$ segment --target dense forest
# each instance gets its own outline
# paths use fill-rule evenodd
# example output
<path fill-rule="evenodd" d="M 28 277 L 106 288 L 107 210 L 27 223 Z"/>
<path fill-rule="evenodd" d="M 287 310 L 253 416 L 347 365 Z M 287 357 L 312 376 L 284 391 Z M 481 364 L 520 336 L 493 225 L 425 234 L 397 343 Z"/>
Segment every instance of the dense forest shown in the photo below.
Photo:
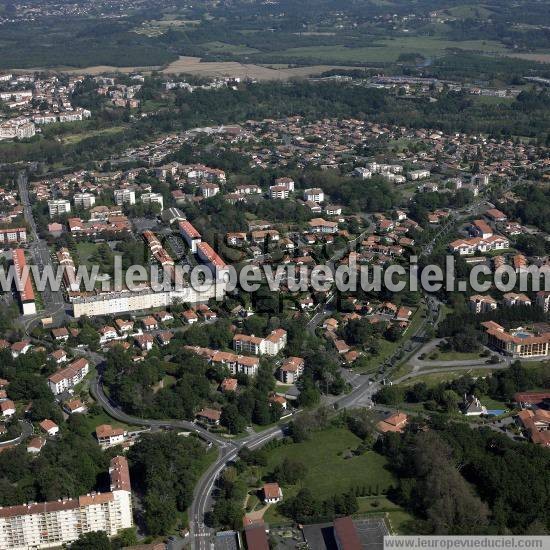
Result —
<path fill-rule="evenodd" d="M 550 527 L 550 479 L 541 473 L 550 469 L 550 456 L 544 448 L 514 442 L 504 435 L 487 428 L 473 429 L 468 424 L 435 420 L 428 432 L 410 433 L 403 436 L 390 433 L 378 441 L 375 448 L 387 457 L 393 470 L 399 478 L 399 487 L 388 495 L 420 518 L 415 526 L 416 533 L 456 535 L 491 534 L 546 534 Z"/>

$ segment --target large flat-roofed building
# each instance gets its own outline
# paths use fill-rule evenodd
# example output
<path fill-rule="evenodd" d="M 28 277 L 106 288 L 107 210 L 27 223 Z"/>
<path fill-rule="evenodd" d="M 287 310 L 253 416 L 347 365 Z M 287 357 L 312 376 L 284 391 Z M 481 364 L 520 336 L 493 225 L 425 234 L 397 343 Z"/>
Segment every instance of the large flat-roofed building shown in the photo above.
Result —
<path fill-rule="evenodd" d="M 488 336 L 488 341 L 489 345 L 512 357 L 546 357 L 550 356 L 550 332 L 544 332 L 540 331 L 534 332 L 521 327 L 507 332 L 504 327 L 493 321 L 486 321 L 481 324 L 485 329 Z"/>
<path fill-rule="evenodd" d="M 60 547 L 77 539 L 83 534 L 95 531 L 105 531 L 109 537 L 117 535 L 121 530 L 133 527 L 130 474 L 126 458 L 117 455 L 111 460 L 109 469 L 110 481 L 110 491 L 105 493 L 93 493 L 74 498 L 70 498 L 47 502 L 27 504 L 0 508 L 0 550 L 22 550 Z"/>
<path fill-rule="evenodd" d="M 23 315 L 31 315 L 36 314 L 35 294 L 32 284 L 30 271 L 28 270 L 25 274 L 26 262 L 24 250 L 20 249 L 14 249 L 12 255 L 16 278 L 16 285 L 20 300 Z"/>
<path fill-rule="evenodd" d="M 191 286 L 171 291 L 161 291 L 157 292 L 148 287 L 141 290 L 126 290 L 76 298 L 72 300 L 73 315 L 76 319 L 85 316 L 100 316 L 159 308 L 165 308 L 171 305 L 176 301 L 194 304 L 206 302 L 211 298 L 218 298 L 225 294 L 226 285 L 222 282 L 217 282 L 204 289 L 196 290 Z"/>

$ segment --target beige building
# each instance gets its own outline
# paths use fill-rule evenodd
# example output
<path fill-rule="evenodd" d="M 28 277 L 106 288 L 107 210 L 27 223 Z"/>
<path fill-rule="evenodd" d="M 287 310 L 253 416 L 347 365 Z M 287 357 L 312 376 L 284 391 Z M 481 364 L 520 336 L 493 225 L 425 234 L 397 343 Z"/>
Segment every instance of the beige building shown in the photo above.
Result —
<path fill-rule="evenodd" d="M 0 508 L 0 550 L 22 550 L 60 547 L 75 540 L 82 534 L 95 531 L 105 531 L 108 536 L 114 536 L 122 530 L 133 526 L 130 476 L 126 458 L 118 456 L 111 460 L 109 469 L 110 479 L 110 491 L 106 493 L 93 493 L 75 498 L 46 502 L 20 505 Z"/>
<path fill-rule="evenodd" d="M 489 345 L 512 357 L 546 357 L 550 356 L 550 332 L 542 333 L 536 333 L 520 327 L 511 331 L 507 331 L 500 325 L 493 321 L 488 321 L 481 324 L 486 330 Z"/>

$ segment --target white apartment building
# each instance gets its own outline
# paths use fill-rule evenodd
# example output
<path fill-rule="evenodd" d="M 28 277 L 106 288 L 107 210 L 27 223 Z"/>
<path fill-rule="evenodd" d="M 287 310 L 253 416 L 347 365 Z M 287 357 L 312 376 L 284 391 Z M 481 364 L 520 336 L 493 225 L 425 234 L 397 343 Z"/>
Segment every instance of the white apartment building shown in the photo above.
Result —
<path fill-rule="evenodd" d="M 294 384 L 302 375 L 304 371 L 304 367 L 305 363 L 303 358 L 297 357 L 289 357 L 284 361 L 279 370 L 279 380 L 285 384 Z"/>
<path fill-rule="evenodd" d="M 71 205 L 69 200 L 63 199 L 48 200 L 48 205 L 50 218 L 69 213 L 71 212 Z"/>
<path fill-rule="evenodd" d="M 269 191 L 269 195 L 271 199 L 287 199 L 289 196 L 290 191 L 287 186 L 281 185 L 273 185 L 275 186 L 270 186 Z"/>
<path fill-rule="evenodd" d="M 158 308 L 166 308 L 176 301 L 194 304 L 206 302 L 211 298 L 219 298 L 224 296 L 226 287 L 225 283 L 219 281 L 202 290 L 196 290 L 191 286 L 171 291 L 154 292 L 150 287 L 142 290 L 113 292 L 87 297 L 76 298 L 72 302 L 74 318 L 79 318 L 83 316 L 101 316 Z"/>
<path fill-rule="evenodd" d="M 287 332 L 283 329 L 277 329 L 273 331 L 265 338 L 240 334 L 235 335 L 233 339 L 233 346 L 235 351 L 240 352 L 251 353 L 255 355 L 268 355 L 273 356 L 278 354 L 286 346 L 287 340 Z"/>
<path fill-rule="evenodd" d="M 64 368 L 57 371 L 48 378 L 48 385 L 51 391 L 56 395 L 72 388 L 80 382 L 82 381 L 89 371 L 89 362 L 84 358 L 79 358 Z"/>
<path fill-rule="evenodd" d="M 417 170 L 413 170 L 408 172 L 407 175 L 408 179 L 414 181 L 422 179 L 425 179 L 430 177 L 430 170 L 424 169 L 419 169 Z"/>
<path fill-rule="evenodd" d="M 275 186 L 282 186 L 286 187 L 289 191 L 293 192 L 295 189 L 295 181 L 290 178 L 286 177 L 282 177 L 280 178 L 276 178 L 274 182 Z"/>
<path fill-rule="evenodd" d="M 74 498 L 39 503 L 25 504 L 0 508 L 0 550 L 22 550 L 60 547 L 77 539 L 82 534 L 97 531 L 103 531 L 112 538 L 122 530 L 133 527 L 131 483 L 127 459 L 121 456 L 116 456 L 111 460 L 109 469 L 110 481 L 110 491 L 106 493 L 93 493 Z"/>
<path fill-rule="evenodd" d="M 145 205 L 156 204 L 160 205 L 160 209 L 163 210 L 164 208 L 163 197 L 160 193 L 156 193 L 150 192 L 152 193 L 143 193 L 141 196 L 141 202 Z"/>
<path fill-rule="evenodd" d="M 123 189 L 118 189 L 114 190 L 114 201 L 117 206 L 121 206 L 125 204 L 134 205 L 136 202 L 135 191 L 132 189 L 125 188 Z"/>
<path fill-rule="evenodd" d="M 27 243 L 27 236 L 25 228 L 14 228 L 10 229 L 4 229 L 0 230 L 0 244 L 23 243 Z"/>
<path fill-rule="evenodd" d="M 318 203 L 324 202 L 325 198 L 323 190 L 319 188 L 312 188 L 304 190 L 304 200 L 313 202 Z"/>
<path fill-rule="evenodd" d="M 353 172 L 353 175 L 362 179 L 369 179 L 372 177 L 372 173 L 369 169 L 362 167 L 356 167 Z"/>
<path fill-rule="evenodd" d="M 338 223 L 325 220 L 321 218 L 315 218 L 307 222 L 312 232 L 317 233 L 322 233 L 333 234 L 338 231 Z"/>
<path fill-rule="evenodd" d="M 79 208 L 90 209 L 95 205 L 96 199 L 95 195 L 91 193 L 76 193 L 73 197 L 74 204 L 75 208 Z"/>
<path fill-rule="evenodd" d="M 35 124 L 26 117 L 19 117 L 4 122 L 0 124 L 0 140 L 23 139 L 27 139 L 33 137 L 36 132 Z"/>
<path fill-rule="evenodd" d="M 215 196 L 219 193 L 220 189 L 218 185 L 211 183 L 207 183 L 200 186 L 200 191 L 203 197 L 206 198 L 210 198 Z"/>

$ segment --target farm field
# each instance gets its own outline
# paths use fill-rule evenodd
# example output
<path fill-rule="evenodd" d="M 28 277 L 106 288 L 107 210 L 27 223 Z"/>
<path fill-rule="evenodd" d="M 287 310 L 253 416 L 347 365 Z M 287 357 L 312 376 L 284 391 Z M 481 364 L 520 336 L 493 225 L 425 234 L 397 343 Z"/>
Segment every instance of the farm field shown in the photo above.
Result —
<path fill-rule="evenodd" d="M 505 53 L 506 49 L 501 43 L 494 41 L 471 40 L 467 41 L 453 41 L 432 37 L 402 37 L 394 39 L 379 41 L 376 46 L 353 48 L 342 46 L 323 46 L 292 48 L 271 54 L 273 59 L 290 58 L 310 59 L 321 62 L 365 63 L 394 62 L 398 60 L 399 55 L 405 53 L 418 53 L 426 57 L 431 57 L 442 55 L 446 49 L 460 49 L 468 51 L 478 51 L 486 53 Z"/>
<path fill-rule="evenodd" d="M 315 65 L 303 67 L 290 68 L 284 65 L 275 68 L 254 64 L 245 64 L 237 62 L 206 62 L 197 57 L 182 56 L 176 61 L 169 64 L 162 72 L 166 74 L 177 74 L 184 73 L 206 77 L 216 77 L 227 76 L 245 78 L 251 78 L 259 80 L 285 80 L 296 77 L 306 77 L 321 74 L 321 73 L 341 66 L 331 65 Z"/>

